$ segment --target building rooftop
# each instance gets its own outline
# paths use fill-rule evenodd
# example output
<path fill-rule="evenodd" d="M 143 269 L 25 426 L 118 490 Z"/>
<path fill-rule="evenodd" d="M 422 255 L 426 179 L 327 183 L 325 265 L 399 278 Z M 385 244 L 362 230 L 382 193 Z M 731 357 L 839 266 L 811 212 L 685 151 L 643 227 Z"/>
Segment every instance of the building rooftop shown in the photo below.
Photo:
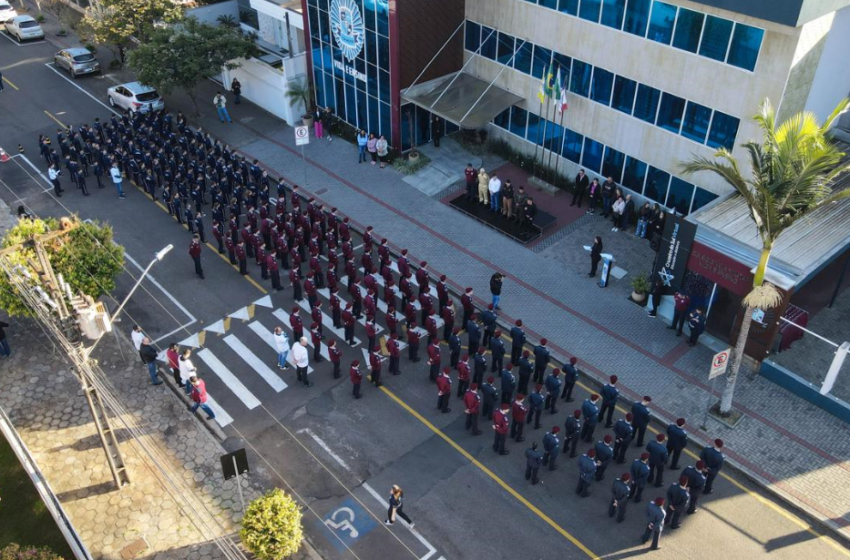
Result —
<path fill-rule="evenodd" d="M 691 0 L 696 3 L 721 9 L 792 27 L 798 27 L 829 13 L 842 9 L 850 5 L 850 0 Z"/>

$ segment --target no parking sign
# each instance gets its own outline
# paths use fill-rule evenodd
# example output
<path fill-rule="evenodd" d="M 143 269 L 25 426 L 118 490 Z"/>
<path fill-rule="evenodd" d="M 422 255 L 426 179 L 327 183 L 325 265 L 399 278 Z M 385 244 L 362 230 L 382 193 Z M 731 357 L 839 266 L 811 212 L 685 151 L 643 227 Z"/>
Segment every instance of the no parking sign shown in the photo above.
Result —
<path fill-rule="evenodd" d="M 296 145 L 299 146 L 309 144 L 309 130 L 307 126 L 296 126 L 295 129 L 295 135 Z"/>
<path fill-rule="evenodd" d="M 709 378 L 710 381 L 717 377 L 724 374 L 727 368 L 730 351 L 732 349 L 727 349 L 717 353 L 713 356 Z"/>

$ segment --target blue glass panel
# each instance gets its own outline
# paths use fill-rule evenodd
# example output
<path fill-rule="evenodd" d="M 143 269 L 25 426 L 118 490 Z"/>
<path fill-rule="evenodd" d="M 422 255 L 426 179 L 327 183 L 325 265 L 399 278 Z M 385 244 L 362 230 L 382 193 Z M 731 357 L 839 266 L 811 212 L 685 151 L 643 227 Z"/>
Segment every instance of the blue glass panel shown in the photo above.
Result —
<path fill-rule="evenodd" d="M 658 119 L 656 125 L 667 130 L 678 134 L 681 128 L 682 118 L 685 106 L 685 100 L 667 93 L 663 93 L 659 109 Z"/>
<path fill-rule="evenodd" d="M 481 55 L 492 60 L 496 60 L 497 46 L 497 33 L 492 29 L 482 25 L 482 34 L 481 38 L 482 42 L 482 46 L 480 52 Z"/>
<path fill-rule="evenodd" d="M 334 79 L 333 81 L 336 100 L 335 112 L 338 117 L 344 121 L 347 121 L 345 98 L 345 90 L 344 81 L 341 79 Z"/>
<path fill-rule="evenodd" d="M 526 132 L 526 139 L 533 143 L 540 144 L 542 140 L 542 124 L 539 115 L 528 111 L 528 126 Z"/>
<path fill-rule="evenodd" d="M 599 174 L 601 168 L 604 146 L 600 143 L 593 140 L 588 137 L 585 137 L 584 142 L 584 147 L 582 161 L 582 165 L 589 170 Z"/>
<path fill-rule="evenodd" d="M 376 6 L 374 0 L 367 0 L 364 4 L 364 8 L 362 12 L 362 15 L 366 29 L 372 31 L 376 31 Z"/>
<path fill-rule="evenodd" d="M 377 67 L 371 64 L 367 64 L 367 78 L 368 80 L 367 87 L 368 94 L 374 97 L 379 97 L 378 72 Z"/>
<path fill-rule="evenodd" d="M 520 39 L 517 43 L 517 53 L 514 59 L 514 69 L 527 74 L 531 74 L 531 67 L 533 52 L 533 44 L 530 42 Z"/>
<path fill-rule="evenodd" d="M 691 201 L 694 193 L 694 185 L 676 177 L 672 177 L 668 194 L 667 201 L 665 205 L 671 209 L 675 208 L 676 212 L 683 215 L 689 214 Z"/>
<path fill-rule="evenodd" d="M 549 126 L 545 148 L 557 154 L 560 154 L 564 135 L 564 128 L 556 123 L 554 123 Z"/>
<path fill-rule="evenodd" d="M 712 112 L 710 108 L 692 102 L 688 102 L 682 127 L 682 135 L 701 144 L 705 143 Z"/>
<path fill-rule="evenodd" d="M 765 30 L 737 23 L 734 30 L 728 56 L 727 63 L 750 71 L 754 70 L 763 38 Z"/>
<path fill-rule="evenodd" d="M 707 16 L 703 33 L 703 36 L 699 51 L 700 55 L 719 61 L 725 61 L 729 41 L 732 31 L 733 25 L 732 21 L 712 16 Z"/>
<path fill-rule="evenodd" d="M 540 126 L 541 130 L 540 140 L 539 144 L 545 148 L 547 148 L 554 138 L 554 129 L 555 123 L 546 119 L 541 118 L 539 126 Z"/>
<path fill-rule="evenodd" d="M 564 132 L 564 141 L 561 154 L 564 157 L 579 165 L 581 156 L 584 137 L 583 136 L 565 127 Z"/>
<path fill-rule="evenodd" d="M 591 92 L 591 99 L 605 105 L 610 105 L 611 96 L 613 85 L 614 74 L 598 67 L 596 67 L 593 72 L 593 76 Z"/>
<path fill-rule="evenodd" d="M 494 118 L 494 124 L 502 129 L 509 130 L 511 109 L 508 108 Z"/>
<path fill-rule="evenodd" d="M 663 205 L 666 199 L 670 178 L 670 174 L 650 166 L 644 190 L 644 196 L 658 202 Z"/>
<path fill-rule="evenodd" d="M 661 93 L 659 90 L 639 83 L 633 115 L 638 118 L 654 125 L 656 118 L 657 110 Z"/>
<path fill-rule="evenodd" d="M 500 32 L 499 31 L 498 38 L 497 61 L 505 65 L 511 66 L 514 53 L 515 44 L 515 40 L 513 36 Z"/>
<path fill-rule="evenodd" d="M 623 186 L 637 193 L 643 192 L 643 187 L 647 172 L 647 164 L 637 159 L 631 157 L 627 157 L 622 182 Z"/>
<path fill-rule="evenodd" d="M 535 44 L 532 68 L 532 75 L 537 78 L 543 78 L 544 69 L 549 69 L 551 64 L 552 51 L 541 47 Z"/>
<path fill-rule="evenodd" d="M 558 1 L 559 0 L 539 0 L 539 5 L 545 7 L 552 9 L 557 9 Z"/>
<path fill-rule="evenodd" d="M 699 45 L 704 18 L 704 14 L 683 8 L 680 8 L 673 40 L 673 46 L 696 54 Z"/>
<path fill-rule="evenodd" d="M 380 35 L 378 37 L 378 66 L 383 70 L 389 71 L 390 67 L 390 62 L 389 39 Z"/>
<path fill-rule="evenodd" d="M 558 8 L 560 12 L 566 13 L 570 15 L 576 16 L 578 12 L 578 8 L 579 0 L 559 0 L 559 4 Z"/>
<path fill-rule="evenodd" d="M 361 129 L 368 130 L 369 123 L 368 120 L 368 104 L 367 100 L 368 98 L 367 94 L 363 91 L 358 90 L 356 99 L 357 103 L 357 127 Z"/>
<path fill-rule="evenodd" d="M 314 78 L 315 102 L 318 107 L 322 107 L 326 106 L 325 101 L 324 89 L 323 72 L 318 69 L 314 66 Z"/>
<path fill-rule="evenodd" d="M 370 96 L 368 99 L 368 109 L 369 125 L 368 132 L 372 133 L 379 130 L 379 103 L 377 99 Z M 407 138 L 409 144 L 409 131 L 405 136 L 403 132 L 403 138 Z"/>
<path fill-rule="evenodd" d="M 707 143 L 711 148 L 719 148 L 724 147 L 729 150 L 733 150 L 738 129 L 740 123 L 739 119 L 725 114 L 715 110 Z"/>
<path fill-rule="evenodd" d="M 579 14 L 580 18 L 598 23 L 599 21 L 601 4 L 601 0 L 582 0 L 580 5 Z"/>
<path fill-rule="evenodd" d="M 312 37 L 316 38 L 320 38 L 319 19 L 319 15 L 317 10 L 308 10 L 309 18 L 310 33 Z"/>
<path fill-rule="evenodd" d="M 584 62 L 574 59 L 573 64 L 570 85 L 570 91 L 580 96 L 587 97 L 590 89 L 592 66 Z"/>
<path fill-rule="evenodd" d="M 377 32 L 385 36 L 389 36 L 389 11 L 388 4 L 384 2 L 379 2 L 377 5 Z"/>
<path fill-rule="evenodd" d="M 385 102 L 390 102 L 390 73 L 383 70 L 379 70 L 379 83 L 380 99 Z"/>
<path fill-rule="evenodd" d="M 553 52 L 552 65 L 553 63 L 553 70 L 557 78 L 558 71 L 560 68 L 561 78 L 561 86 L 565 84 L 569 87 L 569 80 L 571 65 L 571 58 L 556 52 Z"/>
<path fill-rule="evenodd" d="M 323 41 L 330 44 L 332 40 L 331 30 L 329 24 L 329 18 L 328 13 L 324 11 L 320 11 L 319 14 L 320 31 L 320 35 Z"/>
<path fill-rule="evenodd" d="M 695 212 L 709 203 L 718 198 L 718 195 L 705 190 L 699 187 L 696 187 L 696 191 L 694 195 L 691 212 Z"/>
<path fill-rule="evenodd" d="M 366 33 L 365 36 L 366 37 L 364 50 L 367 62 L 378 66 L 378 50 L 377 41 L 378 35 L 375 33 Z"/>
<path fill-rule="evenodd" d="M 601 19 L 601 24 L 618 30 L 622 28 L 625 8 L 626 0 L 603 0 Z"/>
<path fill-rule="evenodd" d="M 465 32 L 465 48 L 470 51 L 473 52 L 477 51 L 480 45 L 480 36 L 481 28 L 479 24 L 467 20 Z"/>
<path fill-rule="evenodd" d="M 524 109 L 515 106 L 511 108 L 510 132 L 524 139 L 528 116 L 528 112 Z"/>
<path fill-rule="evenodd" d="M 327 11 L 329 8 L 329 4 L 330 0 L 318 0 L 318 5 L 321 10 Z"/>
<path fill-rule="evenodd" d="M 646 35 L 650 12 L 651 0 L 629 0 L 626 9 L 625 19 L 623 28 L 626 32 L 637 35 L 642 37 Z"/>
<path fill-rule="evenodd" d="M 391 111 L 391 106 L 387 103 L 380 103 L 379 112 L 380 110 L 380 134 L 384 135 L 390 144 L 391 146 L 393 142 L 392 134 Z"/>
<path fill-rule="evenodd" d="M 637 87 L 637 83 L 622 76 L 616 76 L 614 83 L 613 97 L 611 106 L 616 109 L 627 114 L 631 114 L 633 109 L 635 94 Z"/>
<path fill-rule="evenodd" d="M 668 45 L 670 44 L 673 33 L 673 28 L 676 16 L 676 6 L 657 1 L 653 5 L 647 38 L 654 41 Z"/>
<path fill-rule="evenodd" d="M 606 147 L 602 168 L 602 175 L 607 178 L 611 177 L 616 183 L 620 183 L 622 176 L 625 159 L 625 155 L 622 153 L 609 147 Z"/>
<path fill-rule="evenodd" d="M 335 95 L 335 81 L 333 77 L 329 73 L 324 73 L 324 81 L 325 99 L 326 107 L 330 107 L 335 110 L 337 106 Z"/>

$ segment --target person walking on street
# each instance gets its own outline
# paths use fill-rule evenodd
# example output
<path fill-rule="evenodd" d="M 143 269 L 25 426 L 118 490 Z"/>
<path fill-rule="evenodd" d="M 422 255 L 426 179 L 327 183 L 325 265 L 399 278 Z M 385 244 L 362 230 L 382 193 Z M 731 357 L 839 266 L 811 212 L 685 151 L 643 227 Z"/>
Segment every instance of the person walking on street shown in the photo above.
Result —
<path fill-rule="evenodd" d="M 187 396 L 191 394 L 191 388 L 190 378 L 195 375 L 196 371 L 197 371 L 191 360 L 191 355 L 192 351 L 189 347 L 183 350 L 183 352 L 178 361 L 180 380 L 181 380 L 181 384 Z"/>
<path fill-rule="evenodd" d="M 203 380 L 193 375 L 189 380 L 192 388 L 191 391 L 191 397 L 194 403 L 190 409 L 193 414 L 200 408 L 207 414 L 207 420 L 212 420 L 216 417 L 214 413 L 207 403 L 208 397 L 205 384 Z"/>
<path fill-rule="evenodd" d="M 302 336 L 292 347 L 292 356 L 296 366 L 297 377 L 297 381 L 303 382 L 304 386 L 309 387 L 313 385 L 308 378 L 309 354 L 307 347 L 308 342 L 306 338 Z"/>
<path fill-rule="evenodd" d="M 193 260 L 196 274 L 202 279 L 204 279 L 204 274 L 201 265 L 201 250 L 200 237 L 198 234 L 194 234 L 189 250 L 189 253 Z"/>
<path fill-rule="evenodd" d="M 234 96 L 234 104 L 237 105 L 241 104 L 241 84 L 236 77 L 234 78 L 231 85 L 231 91 Z"/>
<path fill-rule="evenodd" d="M 213 100 L 213 103 L 217 111 L 218 117 L 223 124 L 226 121 L 232 124 L 232 120 L 227 110 L 226 105 L 226 98 L 221 92 L 217 92 Z"/>
<path fill-rule="evenodd" d="M 140 347 L 140 354 L 144 363 L 147 367 L 151 380 L 152 385 L 159 385 L 163 383 L 162 381 L 158 379 L 156 362 L 157 356 L 157 352 L 151 341 L 148 337 L 145 337 Z"/>
<path fill-rule="evenodd" d="M 277 364 L 279 369 L 288 369 L 289 366 L 287 362 L 288 355 L 290 351 L 290 343 L 288 334 L 284 332 L 282 328 L 279 326 L 274 329 L 274 340 L 278 356 Z"/>
<path fill-rule="evenodd" d="M 118 195 L 119 199 L 123 199 L 126 198 L 122 188 L 122 184 L 123 178 L 122 174 L 117 162 L 114 162 L 110 170 L 110 175 L 114 185 L 115 185 Z"/>
<path fill-rule="evenodd" d="M 663 497 L 659 497 L 648 504 L 646 512 L 646 528 L 640 542 L 646 544 L 652 537 L 652 542 L 650 550 L 658 550 L 660 536 L 663 529 L 665 518 L 665 512 L 664 508 L 665 500 Z"/>
<path fill-rule="evenodd" d="M 133 325 L 131 333 L 131 338 L 133 345 L 137 352 L 139 352 L 141 348 L 141 345 L 146 336 L 139 325 Z"/>
<path fill-rule="evenodd" d="M 497 272 L 491 276 L 490 283 L 490 289 L 492 297 L 492 303 L 495 310 L 499 310 L 501 309 L 499 305 L 501 297 L 501 293 L 503 280 L 503 275 Z"/>
<path fill-rule="evenodd" d="M 412 520 L 403 512 L 403 490 L 397 485 L 393 485 L 389 499 L 388 515 L 385 524 L 392 525 L 395 523 L 396 516 L 400 517 L 409 524 L 411 530 L 414 526 Z"/>

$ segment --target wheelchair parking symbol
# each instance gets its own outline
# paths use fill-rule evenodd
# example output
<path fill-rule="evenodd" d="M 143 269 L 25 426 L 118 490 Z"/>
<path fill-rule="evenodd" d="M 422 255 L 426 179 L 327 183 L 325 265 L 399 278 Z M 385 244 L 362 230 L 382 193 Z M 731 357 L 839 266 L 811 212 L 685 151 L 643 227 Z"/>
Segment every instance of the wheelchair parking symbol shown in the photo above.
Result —
<path fill-rule="evenodd" d="M 344 550 L 346 546 L 350 546 L 377 527 L 377 522 L 361 505 L 350 497 L 341 503 L 324 518 L 323 523 L 336 536 L 329 539 L 339 550 Z"/>

